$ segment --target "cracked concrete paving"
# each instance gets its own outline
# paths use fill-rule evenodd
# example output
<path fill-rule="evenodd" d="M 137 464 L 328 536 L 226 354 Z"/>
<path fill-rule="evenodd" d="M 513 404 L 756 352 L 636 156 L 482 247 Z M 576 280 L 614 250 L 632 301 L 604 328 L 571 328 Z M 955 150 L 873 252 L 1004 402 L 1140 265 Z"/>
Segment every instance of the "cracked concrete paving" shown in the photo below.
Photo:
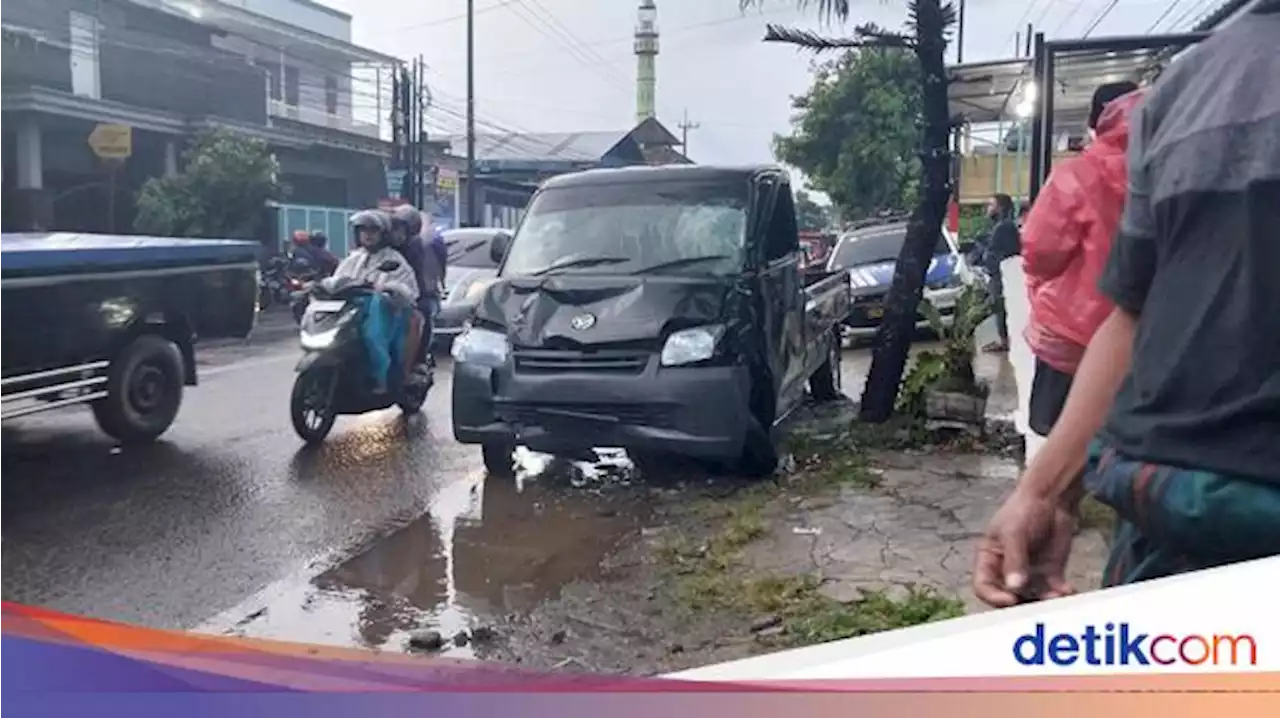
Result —
<path fill-rule="evenodd" d="M 779 574 L 815 573 L 824 580 L 820 590 L 829 597 L 841 601 L 857 600 L 862 590 L 881 590 L 902 596 L 910 585 L 930 587 L 964 601 L 970 613 L 986 609 L 973 596 L 969 586 L 973 548 L 991 514 L 1016 482 L 1020 468 L 1014 459 L 968 454 L 879 452 L 871 454 L 871 470 L 879 481 L 876 487 L 843 486 L 818 495 L 799 497 L 783 495 L 767 509 L 769 532 L 746 549 L 745 561 L 756 570 Z M 1097 587 L 1108 551 L 1102 533 L 1092 528 L 1077 535 L 1067 577 L 1079 591 Z"/>

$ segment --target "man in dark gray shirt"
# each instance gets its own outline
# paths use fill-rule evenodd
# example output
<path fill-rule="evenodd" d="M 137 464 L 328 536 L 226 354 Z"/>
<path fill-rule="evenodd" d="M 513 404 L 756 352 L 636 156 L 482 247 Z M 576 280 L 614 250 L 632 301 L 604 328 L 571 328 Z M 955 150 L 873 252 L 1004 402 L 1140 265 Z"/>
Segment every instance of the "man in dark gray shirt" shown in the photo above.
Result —
<path fill-rule="evenodd" d="M 1280 51 L 1280 0 L 1263 0 L 1246 15 L 1170 65 L 1132 119 L 1128 160 L 1129 184 L 1125 212 L 1099 287 L 1116 305 L 1089 345 L 1059 421 L 1012 494 L 993 518 L 979 546 L 974 573 L 974 592 L 989 605 L 1003 606 L 1070 593 L 1063 575 L 1074 531 L 1076 507 L 1085 489 L 1117 511 L 1118 522 L 1103 583 L 1110 586 L 1280 553 Z"/>

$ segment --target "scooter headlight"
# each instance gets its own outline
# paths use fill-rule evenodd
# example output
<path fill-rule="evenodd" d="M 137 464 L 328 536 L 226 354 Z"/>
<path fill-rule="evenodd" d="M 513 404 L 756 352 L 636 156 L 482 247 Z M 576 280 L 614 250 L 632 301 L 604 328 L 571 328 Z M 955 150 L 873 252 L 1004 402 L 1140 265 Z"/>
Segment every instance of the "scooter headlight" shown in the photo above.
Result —
<path fill-rule="evenodd" d="M 307 350 L 321 350 L 326 349 L 333 344 L 342 325 L 338 325 L 326 330 L 315 333 L 305 333 L 301 335 L 301 343 L 303 348 Z"/>
<path fill-rule="evenodd" d="M 717 345 L 724 333 L 724 327 L 720 325 L 711 325 L 682 330 L 672 333 L 665 342 L 661 354 L 661 365 L 666 366 L 681 366 L 707 360 L 713 356 Z"/>
<path fill-rule="evenodd" d="M 504 366 L 510 353 L 510 343 L 504 333 L 476 327 L 467 327 L 453 343 L 451 353 L 456 362 L 469 363 L 492 368 Z"/>

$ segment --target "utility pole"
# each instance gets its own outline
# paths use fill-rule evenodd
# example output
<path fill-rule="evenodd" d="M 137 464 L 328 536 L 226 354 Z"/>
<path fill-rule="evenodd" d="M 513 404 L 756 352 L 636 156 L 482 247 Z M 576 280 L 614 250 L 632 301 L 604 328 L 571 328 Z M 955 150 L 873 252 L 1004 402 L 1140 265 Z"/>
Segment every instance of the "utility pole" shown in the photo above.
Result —
<path fill-rule="evenodd" d="M 465 226 L 478 226 L 478 214 L 476 204 L 477 189 L 476 184 L 475 88 L 474 43 L 474 0 L 467 0 L 466 5 L 466 59 L 467 87 L 466 120 L 466 159 Z"/>
<path fill-rule="evenodd" d="M 681 146 L 683 154 L 688 158 L 688 135 L 689 131 L 700 127 L 699 123 L 690 121 L 687 108 L 686 108 L 681 122 L 677 126 L 681 131 Z"/>
<path fill-rule="evenodd" d="M 958 13 L 957 36 L 957 64 L 963 64 L 963 52 L 965 24 L 966 4 L 965 0 L 959 0 Z"/>

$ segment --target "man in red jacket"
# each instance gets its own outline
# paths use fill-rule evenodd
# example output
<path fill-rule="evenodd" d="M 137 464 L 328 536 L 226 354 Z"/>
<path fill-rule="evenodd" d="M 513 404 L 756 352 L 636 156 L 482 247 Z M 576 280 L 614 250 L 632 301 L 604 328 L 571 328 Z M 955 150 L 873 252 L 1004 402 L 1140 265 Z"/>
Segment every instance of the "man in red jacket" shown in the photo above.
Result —
<path fill-rule="evenodd" d="M 1129 133 L 1129 115 L 1143 98 L 1134 82 L 1119 82 L 1100 86 L 1093 96 L 1089 127 L 1093 140 L 1079 157 L 1055 168 L 1029 214 L 1023 229 L 1022 256 L 1031 311 L 1025 337 L 1037 360 L 1028 409 L 1028 426 L 1038 435 L 1046 437 L 1061 412 L 1074 375 L 1090 339 L 1113 309 L 1097 288 L 1124 206 L 1126 187 L 1126 155 Z"/>

